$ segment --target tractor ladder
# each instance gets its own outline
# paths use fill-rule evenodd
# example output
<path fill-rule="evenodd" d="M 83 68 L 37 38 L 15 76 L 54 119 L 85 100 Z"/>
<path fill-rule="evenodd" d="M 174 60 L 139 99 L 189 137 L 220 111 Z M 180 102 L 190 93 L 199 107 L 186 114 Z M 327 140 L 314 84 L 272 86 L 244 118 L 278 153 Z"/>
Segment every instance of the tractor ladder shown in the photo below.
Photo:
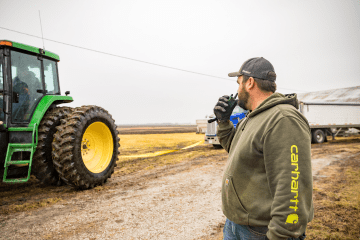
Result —
<path fill-rule="evenodd" d="M 15 130 L 20 131 L 32 131 L 32 142 L 30 143 L 9 143 L 8 145 L 7 152 L 5 160 L 4 167 L 5 168 L 3 178 L 3 182 L 8 183 L 19 183 L 28 181 L 30 177 L 31 171 L 32 159 L 38 143 L 38 133 L 37 124 L 35 123 L 32 128 L 18 128 Z M 7 179 L 8 169 L 10 165 L 28 165 L 28 170 L 27 177 L 19 178 L 13 178 Z M 15 152 L 30 152 L 30 159 L 22 160 L 12 160 L 12 157 Z"/>

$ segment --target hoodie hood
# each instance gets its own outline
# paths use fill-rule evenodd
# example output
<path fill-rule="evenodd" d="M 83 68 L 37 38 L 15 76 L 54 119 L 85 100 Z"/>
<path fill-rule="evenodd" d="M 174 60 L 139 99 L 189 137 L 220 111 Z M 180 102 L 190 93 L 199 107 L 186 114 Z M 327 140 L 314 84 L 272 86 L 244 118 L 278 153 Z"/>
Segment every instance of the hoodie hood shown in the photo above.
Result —
<path fill-rule="evenodd" d="M 258 114 L 268 109 L 280 104 L 289 104 L 293 106 L 297 109 L 299 109 L 299 104 L 297 98 L 297 94 L 290 94 L 284 95 L 280 93 L 273 93 L 273 94 L 263 101 L 258 107 L 248 114 L 249 119 L 250 118 L 253 117 Z"/>

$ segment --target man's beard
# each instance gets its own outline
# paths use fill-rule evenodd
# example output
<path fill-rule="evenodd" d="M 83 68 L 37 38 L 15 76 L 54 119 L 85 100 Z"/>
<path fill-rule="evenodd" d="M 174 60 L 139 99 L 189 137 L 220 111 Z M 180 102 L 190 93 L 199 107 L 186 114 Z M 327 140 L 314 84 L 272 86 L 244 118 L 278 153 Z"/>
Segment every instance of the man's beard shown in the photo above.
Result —
<path fill-rule="evenodd" d="M 250 97 L 248 92 L 246 90 L 244 86 L 243 85 L 239 96 L 239 98 L 237 103 L 242 109 L 246 110 L 250 110 L 246 108 L 247 102 L 248 104 L 249 97 Z"/>

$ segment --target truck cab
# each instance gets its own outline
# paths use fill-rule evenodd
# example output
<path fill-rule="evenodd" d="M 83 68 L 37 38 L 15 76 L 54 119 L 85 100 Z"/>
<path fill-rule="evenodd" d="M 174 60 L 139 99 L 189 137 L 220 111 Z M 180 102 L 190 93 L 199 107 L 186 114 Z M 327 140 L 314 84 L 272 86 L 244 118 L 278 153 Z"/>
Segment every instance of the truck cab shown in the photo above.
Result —
<path fill-rule="evenodd" d="M 216 137 L 217 129 L 217 121 L 213 121 L 215 122 L 207 123 L 207 129 L 205 135 L 205 144 L 211 144 L 216 148 L 221 148 L 221 146 L 217 136 Z M 243 109 L 238 106 L 236 106 L 233 111 L 230 117 L 230 120 L 233 124 L 235 129 L 240 120 L 244 118 L 246 115 L 247 111 Z M 212 117 L 216 117 L 214 116 L 209 116 Z"/>

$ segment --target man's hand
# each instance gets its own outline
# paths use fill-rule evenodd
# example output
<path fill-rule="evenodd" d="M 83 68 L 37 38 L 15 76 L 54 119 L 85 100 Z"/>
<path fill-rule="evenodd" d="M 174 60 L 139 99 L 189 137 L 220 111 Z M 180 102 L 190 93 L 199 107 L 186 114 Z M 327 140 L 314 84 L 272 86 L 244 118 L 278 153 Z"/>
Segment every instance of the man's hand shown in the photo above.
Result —
<path fill-rule="evenodd" d="M 232 97 L 230 97 L 226 95 L 220 97 L 214 109 L 214 113 L 219 122 L 226 122 L 229 120 L 233 110 L 235 108 L 236 104 L 236 100 Z"/>

